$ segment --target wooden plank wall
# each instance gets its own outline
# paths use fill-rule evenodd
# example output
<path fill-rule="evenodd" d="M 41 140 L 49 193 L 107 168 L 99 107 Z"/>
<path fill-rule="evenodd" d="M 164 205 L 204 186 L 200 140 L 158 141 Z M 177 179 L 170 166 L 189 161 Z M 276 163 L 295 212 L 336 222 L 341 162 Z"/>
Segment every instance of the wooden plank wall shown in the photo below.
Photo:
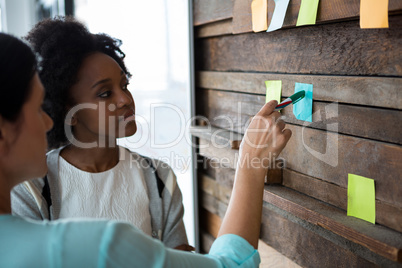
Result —
<path fill-rule="evenodd" d="M 206 252 L 215 238 L 229 201 L 234 178 L 238 147 L 247 123 L 265 102 L 265 80 L 282 80 L 282 97 L 286 98 L 294 92 L 295 82 L 314 84 L 313 122 L 308 124 L 295 118 L 291 108 L 283 109 L 283 115 L 294 135 L 281 155 L 284 162 L 278 171 L 267 175 L 267 182 L 273 182 L 270 177 L 279 177 L 280 183 L 265 185 L 260 252 L 264 256 L 262 266 L 321 267 L 402 267 L 402 51 L 402 0 L 389 0 L 389 29 L 359 29 L 359 0 L 342 0 L 320 1 L 316 26 L 295 27 L 301 0 L 290 0 L 283 29 L 269 33 L 253 33 L 251 22 L 251 0 L 193 0 L 194 14 L 196 83 L 196 112 L 204 126 L 194 129 L 192 134 L 198 138 L 198 177 L 202 250 Z M 376 225 L 346 215 L 348 172 L 374 179 L 376 190 Z M 274 9 L 274 0 L 268 0 L 268 25 Z"/>

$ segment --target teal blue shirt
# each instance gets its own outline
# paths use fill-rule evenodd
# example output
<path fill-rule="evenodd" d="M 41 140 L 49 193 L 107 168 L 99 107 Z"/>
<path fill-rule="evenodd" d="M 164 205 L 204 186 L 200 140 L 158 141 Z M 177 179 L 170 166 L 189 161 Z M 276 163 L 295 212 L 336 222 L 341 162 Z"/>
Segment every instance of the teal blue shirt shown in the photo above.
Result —
<path fill-rule="evenodd" d="M 216 239 L 208 255 L 203 255 L 174 250 L 166 247 L 159 241 L 145 235 L 131 225 L 125 223 L 113 221 L 78 220 L 37 221 L 25 219 L 10 215 L 0 215 L 0 267 L 142 267 L 192 267 L 258 267 L 260 260 L 258 252 L 245 240 L 239 236 L 230 234 L 222 236 Z"/>

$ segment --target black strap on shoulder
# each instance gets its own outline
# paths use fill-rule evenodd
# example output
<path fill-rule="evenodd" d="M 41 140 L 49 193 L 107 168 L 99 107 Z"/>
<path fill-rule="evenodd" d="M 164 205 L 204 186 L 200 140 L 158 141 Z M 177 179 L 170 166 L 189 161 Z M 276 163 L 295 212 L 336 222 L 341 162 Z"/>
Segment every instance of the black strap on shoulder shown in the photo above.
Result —
<path fill-rule="evenodd" d="M 165 185 L 164 183 L 159 176 L 157 170 L 153 165 L 152 160 L 148 159 L 149 158 L 144 157 L 149 165 L 150 168 L 152 168 L 152 171 L 155 175 L 155 177 L 158 189 L 159 197 L 162 198 L 162 193 L 165 187 Z"/>
<path fill-rule="evenodd" d="M 47 206 L 49 215 L 49 221 L 51 217 L 50 210 L 50 208 L 52 204 L 50 189 L 48 180 L 46 175 L 44 178 L 44 186 L 42 190 L 42 195 L 46 201 L 47 202 Z"/>

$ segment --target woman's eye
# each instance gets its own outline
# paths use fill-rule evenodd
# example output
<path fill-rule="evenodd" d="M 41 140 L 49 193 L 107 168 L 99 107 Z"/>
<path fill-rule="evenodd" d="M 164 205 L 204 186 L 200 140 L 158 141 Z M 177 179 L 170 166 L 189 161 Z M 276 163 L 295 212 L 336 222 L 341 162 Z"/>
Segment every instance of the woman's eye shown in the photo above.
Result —
<path fill-rule="evenodd" d="M 128 88 L 129 82 L 127 82 L 123 87 L 124 90 L 128 90 Z"/>
<path fill-rule="evenodd" d="M 102 93 L 97 96 L 101 98 L 106 98 L 110 96 L 111 95 L 111 91 L 106 91 Z"/>

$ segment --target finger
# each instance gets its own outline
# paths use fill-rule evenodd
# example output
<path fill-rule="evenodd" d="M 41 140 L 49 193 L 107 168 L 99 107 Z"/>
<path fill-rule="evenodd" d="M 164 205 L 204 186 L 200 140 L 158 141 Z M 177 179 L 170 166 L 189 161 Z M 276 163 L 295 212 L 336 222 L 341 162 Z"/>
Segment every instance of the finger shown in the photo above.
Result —
<path fill-rule="evenodd" d="M 260 115 L 269 115 L 273 112 L 275 108 L 278 104 L 278 102 L 276 100 L 272 100 L 270 101 L 263 106 L 258 113 Z"/>
<path fill-rule="evenodd" d="M 275 120 L 275 121 L 279 120 L 280 117 L 282 117 L 282 114 L 277 111 L 275 111 L 271 113 L 271 116 L 274 116 Z"/>
<path fill-rule="evenodd" d="M 286 143 L 288 142 L 292 135 L 292 131 L 289 129 L 284 129 L 283 132 L 282 132 L 285 138 Z"/>
<path fill-rule="evenodd" d="M 286 124 L 282 119 L 278 119 L 276 122 L 276 125 L 280 132 L 281 130 L 281 133 L 284 129 L 286 125 Z"/>

